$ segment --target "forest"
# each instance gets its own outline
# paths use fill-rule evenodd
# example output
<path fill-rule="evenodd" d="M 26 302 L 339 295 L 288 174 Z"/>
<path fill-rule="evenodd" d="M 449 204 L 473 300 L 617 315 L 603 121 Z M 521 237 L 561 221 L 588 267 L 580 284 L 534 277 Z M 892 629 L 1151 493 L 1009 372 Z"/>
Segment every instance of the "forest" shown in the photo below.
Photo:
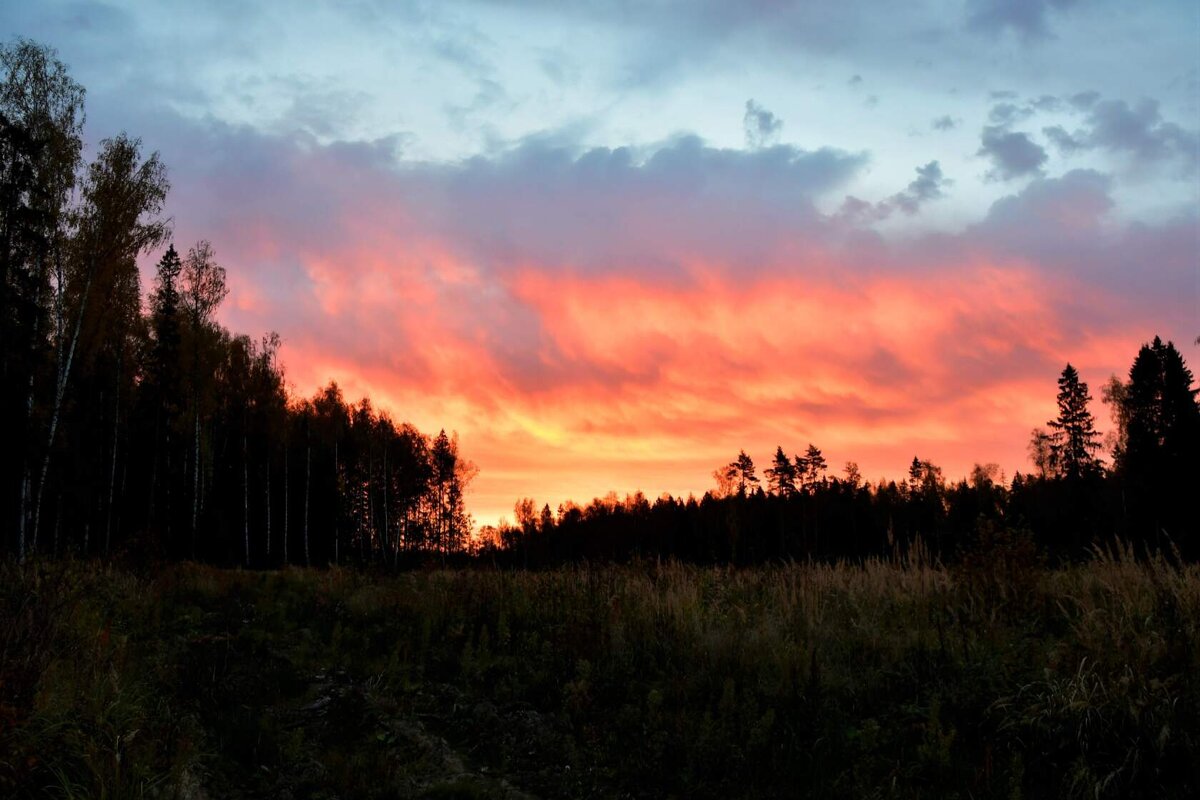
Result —
<path fill-rule="evenodd" d="M 622 561 L 639 558 L 675 558 L 697 563 L 759 564 L 779 560 L 859 561 L 920 545 L 944 560 L 958 560 L 992 532 L 1002 528 L 1027 539 L 1056 562 L 1082 559 L 1094 547 L 1120 540 L 1151 551 L 1171 549 L 1190 559 L 1198 554 L 1195 490 L 1200 484 L 1200 411 L 1192 374 L 1173 343 L 1156 338 L 1139 349 L 1125 381 L 1114 376 L 1102 391 L 1116 425 L 1107 462 L 1093 416 L 1089 387 L 1068 363 L 1058 381 L 1058 416 L 1030 434 L 1029 453 L 1034 469 L 1005 481 L 996 464 L 976 465 L 967 478 L 947 482 L 940 467 L 914 455 L 906 479 L 866 482 L 853 461 L 834 473 L 815 444 L 790 457 L 780 445 L 762 475 L 745 451 L 713 473 L 716 488 L 699 499 L 663 496 L 651 502 L 640 493 L 620 499 L 611 494 L 582 507 L 568 503 L 554 511 L 526 497 L 515 504 L 515 523 L 486 531 L 487 551 L 506 564 L 541 565 L 583 560 Z"/>
<path fill-rule="evenodd" d="M 604 496 L 584 505 L 517 499 L 513 522 L 475 529 L 465 499 L 475 469 L 451 432 L 424 433 L 331 383 L 308 398 L 288 391 L 279 336 L 229 332 L 217 318 L 230 289 L 216 242 L 175 243 L 166 210 L 168 167 L 125 132 L 85 146 L 84 91 L 49 47 L 21 39 L 0 50 L 0 795 L 18 797 L 892 797 L 1189 797 L 1200 791 L 1200 566 L 1195 493 L 1200 484 L 1200 411 L 1194 377 L 1177 346 L 1148 332 L 1128 371 L 1093 392 L 1070 363 L 1059 374 L 1054 419 L 1031 421 L 1029 470 L 1007 476 L 991 463 L 956 481 L 916 453 L 905 478 L 868 480 L 854 462 L 831 466 L 817 444 L 782 443 L 759 465 L 744 449 L 718 466 L 703 497 Z M 1098 433 L 1097 413 L 1111 416 L 1112 434 Z"/>
<path fill-rule="evenodd" d="M 215 246 L 203 240 L 177 252 L 163 211 L 169 186 L 166 164 L 125 133 L 101 141 L 88 161 L 84 157 L 84 90 L 47 48 L 27 41 L 4 47 L 0 123 L 0 424 L 0 513 L 3 549 L 23 560 L 32 554 L 103 556 L 119 553 L 147 560 L 192 560 L 257 567 L 354 563 L 396 566 L 455 554 L 532 567 L 585 559 L 675 558 L 700 563 L 759 564 L 774 559 L 863 559 L 920 540 L 938 556 L 950 558 L 970 544 L 981 524 L 1024 530 L 1056 558 L 1079 558 L 1091 544 L 1120 539 L 1193 554 L 1193 488 L 1200 484 L 1200 413 L 1192 374 L 1174 344 L 1155 338 L 1136 353 L 1127 378 L 1113 377 L 1101 392 L 1117 433 L 1103 455 L 1089 388 L 1068 363 L 1058 383 L 1058 417 L 1032 433 L 1031 470 L 1005 481 L 994 465 L 979 465 L 963 481 L 947 481 L 938 466 L 915 455 L 906 479 L 865 482 L 855 463 L 831 469 L 815 444 L 792 456 L 780 446 L 761 476 L 745 451 L 714 474 L 715 487 L 701 498 L 605 497 L 584 506 L 541 507 L 528 498 L 517 501 L 514 524 L 473 533 L 463 496 L 475 469 L 444 430 L 431 437 L 373 407 L 368 399 L 348 403 L 333 382 L 310 398 L 288 395 L 277 334 L 257 338 L 225 330 L 215 316 L 229 289 Z M 151 284 L 143 288 L 138 259 L 160 251 Z"/>
<path fill-rule="evenodd" d="M 368 400 L 349 404 L 334 383 L 309 398 L 289 397 L 274 333 L 257 339 L 225 330 L 214 316 L 228 293 L 226 272 L 210 242 L 197 242 L 181 255 L 170 242 L 170 221 L 162 216 L 169 183 L 165 164 L 125 133 L 101 140 L 90 160 L 84 162 L 84 90 L 46 47 L 24 41 L 0 50 L 0 407 L 0 504 L 4 550 L 23 560 L 32 554 L 98 556 L 123 553 L 146 559 L 188 559 L 258 567 L 377 561 L 394 564 L 413 553 L 444 555 L 464 551 L 471 531 L 462 493 L 473 469 L 444 430 L 431 437 L 374 410 Z M 141 286 L 138 258 L 161 249 L 150 287 Z"/>

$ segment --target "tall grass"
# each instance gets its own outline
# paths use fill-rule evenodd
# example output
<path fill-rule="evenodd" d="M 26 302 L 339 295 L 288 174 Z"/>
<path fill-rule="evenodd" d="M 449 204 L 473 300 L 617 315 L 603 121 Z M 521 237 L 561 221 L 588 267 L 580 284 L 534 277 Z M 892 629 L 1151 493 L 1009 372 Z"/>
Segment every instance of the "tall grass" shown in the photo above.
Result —
<path fill-rule="evenodd" d="M 212 790 L 247 784 L 277 792 L 299 763 L 319 762 L 323 771 L 308 779 L 360 797 L 432 790 L 429 746 L 413 744 L 418 722 L 465 755 L 436 763 L 478 762 L 537 793 L 650 796 L 1035 797 L 1189 796 L 1200 789 L 1193 753 L 1200 752 L 1200 690 L 1197 685 L 1200 569 L 1166 554 L 1137 559 L 1122 545 L 1098 550 L 1087 564 L 1050 571 L 1021 540 L 1000 536 L 952 570 L 929 562 L 920 551 L 858 565 L 792 564 L 745 570 L 648 563 L 625 567 L 587 566 L 544 572 L 438 570 L 383 577 L 345 571 L 246 573 L 184 565 L 148 579 L 93 565 L 2 567 L 0 787 L 29 795 L 164 796 L 202 777 Z M 357 698 L 333 736 L 333 716 L 322 716 L 318 732 L 304 710 L 350 696 Z"/>

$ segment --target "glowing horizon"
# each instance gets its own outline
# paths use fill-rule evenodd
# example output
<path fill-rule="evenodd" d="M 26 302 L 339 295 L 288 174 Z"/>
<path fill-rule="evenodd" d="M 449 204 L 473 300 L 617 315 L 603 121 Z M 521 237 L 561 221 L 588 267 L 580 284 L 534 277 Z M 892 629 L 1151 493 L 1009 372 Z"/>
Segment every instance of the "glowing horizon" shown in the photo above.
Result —
<path fill-rule="evenodd" d="M 867 480 L 903 477 L 914 454 L 960 478 L 977 462 L 1026 473 L 1029 432 L 1055 415 L 1055 379 L 1069 360 L 1090 385 L 1097 423 L 1110 427 L 1099 389 L 1111 374 L 1125 376 L 1139 346 L 1157 335 L 1174 341 L 1195 371 L 1200 357 L 1200 61 L 1193 49 L 1200 8 L 1179 2 L 1136 12 L 1122 4 L 966 2 L 920 4 L 899 24 L 856 1 L 820 13 L 805 5 L 661 4 L 611 13 L 582 3 L 536 4 L 523 12 L 492 2 L 390 9 L 315 5 L 302 14 L 283 4 L 220 7 L 44 3 L 0 10 L 0 31 L 49 43 L 88 89 L 89 142 L 126 129 L 163 155 L 174 185 L 168 202 L 178 248 L 207 238 L 228 270 L 231 293 L 219 319 L 238 333 L 280 332 L 289 382 L 301 397 L 336 379 L 350 402 L 361 397 L 427 433 L 458 431 L 462 453 L 480 468 L 466 501 L 477 524 L 496 523 L 523 496 L 551 506 L 616 493 L 703 495 L 713 472 L 744 448 L 762 470 L 778 444 L 792 455 L 816 443 L 835 472 L 854 460 Z"/>

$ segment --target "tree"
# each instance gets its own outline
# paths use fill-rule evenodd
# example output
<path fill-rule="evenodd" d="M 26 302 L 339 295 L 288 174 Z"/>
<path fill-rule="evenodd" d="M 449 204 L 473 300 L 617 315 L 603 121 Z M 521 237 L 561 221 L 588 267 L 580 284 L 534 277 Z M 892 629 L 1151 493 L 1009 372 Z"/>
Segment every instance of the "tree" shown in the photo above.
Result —
<path fill-rule="evenodd" d="M 1117 398 L 1120 405 L 1119 423 L 1123 422 L 1123 449 L 1116 454 L 1119 468 L 1150 473 L 1184 467 L 1200 453 L 1200 412 L 1196 400 L 1198 390 L 1191 387 L 1193 376 L 1172 342 L 1164 344 L 1157 336 L 1151 344 L 1142 346 L 1131 368 L 1129 381 Z"/>
<path fill-rule="evenodd" d="M 153 339 L 153 344 L 147 377 L 161 395 L 161 401 L 176 405 L 179 378 L 180 318 L 181 301 L 179 281 L 184 266 L 172 243 L 166 250 L 156 266 L 155 284 L 149 298 L 151 332 Z"/>
<path fill-rule="evenodd" d="M 1118 468 L 1126 447 L 1126 439 L 1128 428 L 1128 386 L 1117 375 L 1112 375 L 1102 388 L 1101 393 L 1102 402 L 1110 407 L 1110 413 L 1115 427 L 1106 438 L 1106 443 L 1113 458 L 1114 468 Z"/>
<path fill-rule="evenodd" d="M 227 295 L 226 270 L 216 262 L 210 243 L 202 240 L 192 247 L 182 265 L 182 284 L 181 301 L 190 321 L 191 353 L 190 385 L 193 431 L 191 540 L 191 554 L 195 556 L 197 527 L 200 504 L 201 432 L 201 414 L 202 386 L 207 382 L 203 376 L 210 374 L 202 360 L 206 352 L 201 340 L 206 339 L 212 314 Z"/>
<path fill-rule="evenodd" d="M 858 464 L 853 461 L 846 461 L 844 467 L 845 482 L 856 489 L 862 484 L 862 475 Z"/>
<path fill-rule="evenodd" d="M 1200 479 L 1200 408 L 1197 404 L 1197 389 L 1192 387 L 1194 377 L 1172 342 L 1163 343 L 1157 336 L 1153 342 L 1142 346 L 1130 370 L 1128 383 L 1111 392 L 1117 404 L 1116 418 L 1121 431 L 1114 456 L 1117 471 L 1133 493 L 1137 514 L 1155 519 L 1155 532 L 1165 524 L 1177 530 L 1186 525 L 1184 507 Z"/>
<path fill-rule="evenodd" d="M 349 409 L 333 384 L 310 400 L 290 400 L 277 359 L 280 343 L 273 333 L 261 340 L 228 332 L 215 319 L 215 311 L 227 293 L 225 272 L 203 240 L 182 258 L 172 245 L 161 254 L 144 308 L 138 258 L 167 238 L 165 169 L 155 154 L 143 158 L 139 141 L 124 134 L 99 142 L 88 165 L 82 155 L 83 92 L 49 48 L 21 41 L 0 47 L 0 445 L 0 548 L 23 558 L 39 548 L 58 554 L 60 541 L 78 554 L 108 553 L 111 545 L 149 544 L 148 558 L 185 555 L 190 492 L 191 555 L 221 562 L 272 563 L 274 547 L 273 516 L 282 509 L 282 562 L 290 562 L 290 515 L 302 516 L 304 563 L 337 562 L 343 533 L 349 529 L 360 563 L 373 559 L 397 565 L 401 548 L 461 550 L 472 527 L 463 496 L 475 469 L 445 433 L 431 440 L 408 424 L 397 427 L 365 401 Z M 203 552 L 197 552 L 196 529 L 206 530 Z M 133 491 L 143 499 L 135 508 L 122 500 Z M 545 508 L 541 528 L 554 525 Z"/>
<path fill-rule="evenodd" d="M 1056 455 L 1052 445 L 1052 437 L 1044 428 L 1036 428 L 1032 430 L 1028 450 L 1030 459 L 1038 469 L 1041 478 L 1051 477 L 1057 473 Z"/>
<path fill-rule="evenodd" d="M 48 433 L 34 509 L 33 540 L 36 544 L 46 481 L 62 406 L 87 315 L 117 318 L 110 308 L 97 310 L 90 302 L 94 288 L 107 289 L 106 298 L 110 303 L 115 299 L 112 289 L 121 282 L 120 272 L 136 274 L 136 257 L 157 245 L 167 236 L 167 221 L 157 218 L 165 202 L 168 187 L 165 170 L 156 152 L 142 162 L 139 141 L 123 135 L 102 141 L 96 158 L 88 167 L 80 189 L 81 203 L 71 214 L 73 230 L 66 255 L 54 260 L 56 367 Z"/>
<path fill-rule="evenodd" d="M 1051 429 L 1050 446 L 1057 472 L 1070 481 L 1100 472 L 1101 463 L 1094 454 L 1100 448 L 1099 435 L 1094 428 L 1094 420 L 1088 406 L 1091 399 L 1087 384 L 1079 379 L 1078 371 L 1068 362 L 1058 381 L 1059 390 L 1057 400 L 1059 411 L 1057 418 L 1047 423 Z"/>
<path fill-rule="evenodd" d="M 920 459 L 915 456 L 909 467 L 909 490 L 911 496 L 931 496 L 936 497 L 940 495 L 943 487 L 943 472 L 941 468 L 930 461 Z"/>
<path fill-rule="evenodd" d="M 736 485 L 737 471 L 735 462 L 718 468 L 713 471 L 712 476 L 716 483 L 716 487 L 711 494 L 717 498 L 724 498 L 732 496 L 736 493 Z"/>
<path fill-rule="evenodd" d="M 533 498 L 526 497 L 517 500 L 514 506 L 514 515 L 517 526 L 527 535 L 530 535 L 537 530 L 538 518 L 536 508 L 536 503 Z"/>
<path fill-rule="evenodd" d="M 0 519 L 11 520 L 10 489 L 20 483 L 15 505 L 18 555 L 23 561 L 27 547 L 27 526 L 33 515 L 33 463 L 36 458 L 35 425 L 41 421 L 37 394 L 49 356 L 47 321 L 52 293 L 51 272 L 53 264 L 63 262 L 69 227 L 69 199 L 75 187 L 82 158 L 83 88 L 73 80 L 53 49 L 22 39 L 11 45 L 0 45 L 0 438 L 19 455 L 0 466 Z"/>
<path fill-rule="evenodd" d="M 168 546 L 175 544 L 172 540 L 176 476 L 172 474 L 172 466 L 183 464 L 182 452 L 177 459 L 172 435 L 183 409 L 181 334 L 181 300 L 179 286 L 183 263 L 173 245 L 169 245 L 157 264 L 154 286 L 149 298 L 151 344 L 142 389 L 142 398 L 146 414 L 153 417 L 154 423 L 149 482 L 147 521 L 153 526 L 160 524 Z M 161 513 L 157 513 L 160 468 L 163 474 L 164 500 Z"/>
<path fill-rule="evenodd" d="M 824 474 L 827 468 L 827 463 L 820 449 L 810 443 L 804 456 L 796 456 L 795 461 L 798 481 L 806 488 L 810 490 L 818 484 L 824 482 Z"/>
<path fill-rule="evenodd" d="M 780 445 L 774 457 L 773 465 L 765 471 L 768 481 L 769 490 L 777 496 L 788 497 L 796 492 L 796 472 L 795 467 L 791 461 L 785 454 Z"/>
<path fill-rule="evenodd" d="M 744 496 L 752 487 L 757 487 L 760 483 L 753 461 L 745 451 L 741 450 L 736 460 L 728 464 L 727 471 L 737 489 L 737 493 Z"/>
<path fill-rule="evenodd" d="M 475 470 L 474 465 L 458 456 L 457 436 L 449 437 L 443 428 L 434 439 L 430 452 L 432 475 L 430 483 L 433 494 L 432 500 L 434 512 L 435 540 L 435 549 L 444 554 L 461 551 L 466 548 L 471 522 L 464 505 L 464 497 L 466 486 L 474 476 Z M 537 517 L 534 511 L 533 522 L 536 527 Z"/>

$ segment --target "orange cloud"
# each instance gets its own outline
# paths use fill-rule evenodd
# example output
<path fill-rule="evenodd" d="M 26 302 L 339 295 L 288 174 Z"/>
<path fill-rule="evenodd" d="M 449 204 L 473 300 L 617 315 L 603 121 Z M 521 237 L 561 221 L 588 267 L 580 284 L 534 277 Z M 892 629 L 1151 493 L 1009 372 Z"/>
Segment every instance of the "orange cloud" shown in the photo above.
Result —
<path fill-rule="evenodd" d="M 468 279 L 473 291 L 492 291 L 538 325 L 539 335 L 521 361 L 503 356 L 505 330 L 463 321 L 459 309 L 435 303 L 430 288 L 474 273 L 443 254 L 418 258 L 427 268 L 414 293 L 425 302 L 393 308 L 405 296 L 389 283 L 406 281 L 406 267 L 381 262 L 365 267 L 333 291 L 321 310 L 382 345 L 342 354 L 339 345 L 310 338 L 284 346 L 289 369 L 304 392 L 333 376 L 349 395 L 370 394 L 378 404 L 430 431 L 444 425 L 458 430 L 465 453 L 481 468 L 469 501 L 477 520 L 486 524 L 510 513 L 515 498 L 531 494 L 540 502 L 585 501 L 606 491 L 699 494 L 709 488 L 711 470 L 743 448 L 764 461 L 778 443 L 797 453 L 811 441 L 823 447 L 832 465 L 855 459 L 868 476 L 899 475 L 915 453 L 942 464 L 950 475 L 965 474 L 975 462 L 997 461 L 1007 470 L 1024 469 L 1028 431 L 1053 415 L 1054 379 L 1068 357 L 1097 383 L 1134 351 L 1140 332 L 1079 343 L 1055 314 L 1056 287 L 1026 265 L 980 262 L 917 277 L 873 274 L 846 280 L 804 278 L 797 270 L 743 279 L 723 268 L 689 264 L 690 282 L 666 284 L 639 281 L 625 273 L 588 276 L 529 266 L 495 287 Z M 402 341 L 406 356 L 416 354 L 420 367 L 406 369 L 385 352 L 388 341 Z M 848 263 L 835 274 L 863 274 Z M 355 306 L 352 319 L 345 319 L 345 303 Z"/>
<path fill-rule="evenodd" d="M 976 461 L 1025 470 L 1029 430 L 1054 416 L 1055 379 L 1069 359 L 1094 386 L 1127 368 L 1140 343 L 1158 332 L 1190 342 L 1190 316 L 1179 301 L 1194 285 L 1194 217 L 1152 225 L 1120 225 L 1109 220 L 1108 181 L 1087 171 L 1036 181 L 960 233 L 921 235 L 895 242 L 818 212 L 811 195 L 836 187 L 865 160 L 834 151 L 717 151 L 692 138 L 668 144 L 642 164 L 623 150 L 573 154 L 529 145 L 511 156 L 454 166 L 396 165 L 369 147 L 301 148 L 273 140 L 246 145 L 263 177 L 250 182 L 240 161 L 212 169 L 230 203 L 215 215 L 206 196 L 188 201 L 211 212 L 199 234 L 215 241 L 235 293 L 222 318 L 235 331 L 279 330 L 291 383 L 303 395 L 336 378 L 349 398 L 370 395 L 376 406 L 427 431 L 458 430 L 463 453 L 481 468 L 467 501 L 478 522 L 495 522 L 523 495 L 552 504 L 616 492 L 699 494 L 710 487 L 712 470 L 744 448 L 764 464 L 778 444 L 794 453 L 815 442 L 834 466 L 855 459 L 867 477 L 903 475 L 914 454 L 942 465 L 949 476 L 965 475 Z M 1137 276 L 1142 263 L 1152 264 L 1152 282 Z"/>

